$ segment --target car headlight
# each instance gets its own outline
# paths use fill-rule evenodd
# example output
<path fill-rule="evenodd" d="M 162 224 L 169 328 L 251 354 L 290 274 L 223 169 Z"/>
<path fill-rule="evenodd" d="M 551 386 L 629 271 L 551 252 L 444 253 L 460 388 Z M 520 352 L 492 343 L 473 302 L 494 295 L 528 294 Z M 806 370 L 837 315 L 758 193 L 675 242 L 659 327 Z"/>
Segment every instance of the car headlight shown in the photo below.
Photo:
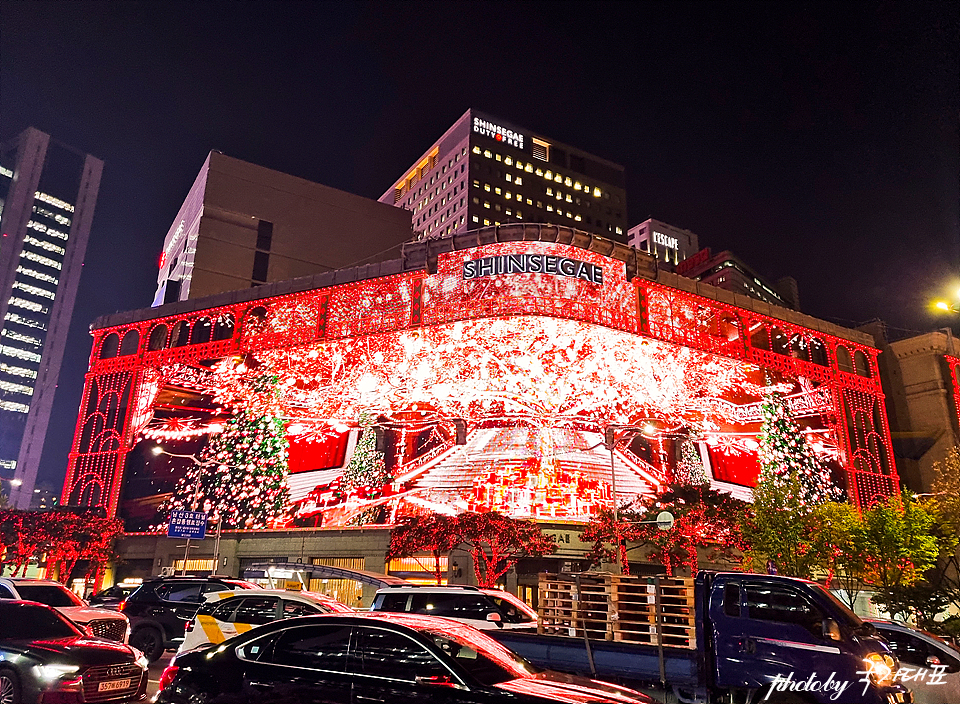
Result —
<path fill-rule="evenodd" d="M 899 667 L 897 660 L 889 654 L 872 653 L 863 659 L 865 669 L 873 682 L 879 686 L 889 686 L 895 684 Z"/>
<path fill-rule="evenodd" d="M 50 682 L 61 679 L 68 679 L 80 669 L 77 665 L 61 664 L 38 665 L 40 676 L 43 680 Z"/>
<path fill-rule="evenodd" d="M 137 651 L 138 655 L 135 661 L 138 666 L 144 670 L 148 669 L 150 664 L 149 660 L 145 657 L 143 653 Z"/>

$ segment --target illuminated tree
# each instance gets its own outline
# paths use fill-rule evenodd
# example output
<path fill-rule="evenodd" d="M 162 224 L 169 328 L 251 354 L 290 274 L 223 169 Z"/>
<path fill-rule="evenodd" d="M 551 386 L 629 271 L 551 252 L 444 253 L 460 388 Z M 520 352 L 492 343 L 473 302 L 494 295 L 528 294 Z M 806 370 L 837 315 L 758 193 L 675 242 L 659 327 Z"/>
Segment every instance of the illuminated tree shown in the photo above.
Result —
<path fill-rule="evenodd" d="M 361 433 L 354 452 L 343 474 L 342 482 L 345 490 L 361 500 L 371 500 L 382 496 L 384 486 L 390 482 L 391 478 L 386 468 L 383 453 L 376 450 L 376 437 L 371 414 L 361 413 L 358 422 L 361 428 Z M 361 512 L 354 522 L 359 525 L 377 522 L 383 511 L 382 507 L 376 506 Z"/>
<path fill-rule="evenodd" d="M 405 517 L 392 529 L 390 545 L 385 556 L 385 560 L 413 557 L 418 553 L 429 552 L 433 558 L 433 572 L 439 586 L 443 576 L 440 559 L 460 543 L 456 520 L 443 514 L 433 513 L 431 514 Z"/>
<path fill-rule="evenodd" d="M 737 564 L 745 547 L 740 528 L 748 505 L 724 492 L 714 490 L 705 484 L 672 484 L 664 487 L 659 494 L 642 503 L 619 512 L 620 524 L 614 525 L 611 511 L 604 511 L 589 524 L 581 536 L 582 541 L 595 543 L 587 556 L 593 564 L 615 560 L 618 530 L 621 545 L 635 543 L 628 549 L 624 547 L 620 561 L 622 569 L 627 573 L 625 554 L 628 550 L 646 549 L 646 556 L 649 561 L 661 564 L 666 568 L 668 575 L 674 575 L 680 567 L 687 567 L 692 577 L 699 569 L 698 553 L 700 549 L 710 551 L 708 555 L 710 562 L 725 562 Z M 674 526 L 664 532 L 654 524 L 658 514 L 666 509 L 674 516 Z"/>
<path fill-rule="evenodd" d="M 708 478 L 705 471 L 702 459 L 693 442 L 688 439 L 681 440 L 681 456 L 677 466 L 677 483 L 684 484 L 698 485 L 708 483 Z"/>
<path fill-rule="evenodd" d="M 478 583 L 482 588 L 494 588 L 498 579 L 502 576 L 522 557 L 539 556 L 555 553 L 556 545 L 553 537 L 545 535 L 537 524 L 531 521 L 508 518 L 496 512 L 475 513 L 467 512 L 456 516 L 455 521 L 459 542 L 471 552 Z"/>
<path fill-rule="evenodd" d="M 161 511 L 194 510 L 207 512 L 212 518 L 221 517 L 223 528 L 257 529 L 284 525 L 288 519 L 289 493 L 285 482 L 288 444 L 282 419 L 270 416 L 254 417 L 241 410 L 224 423 L 223 431 L 213 436 L 199 458 L 178 483 L 172 497 L 161 507 Z"/>
<path fill-rule="evenodd" d="M 766 395 L 761 405 L 762 422 L 758 450 L 761 466 L 760 481 L 768 481 L 781 488 L 790 487 L 800 492 L 797 498 L 802 505 L 814 505 L 837 498 L 838 493 L 832 481 L 829 468 L 820 461 L 791 417 L 786 403 L 782 394 L 774 392 Z"/>

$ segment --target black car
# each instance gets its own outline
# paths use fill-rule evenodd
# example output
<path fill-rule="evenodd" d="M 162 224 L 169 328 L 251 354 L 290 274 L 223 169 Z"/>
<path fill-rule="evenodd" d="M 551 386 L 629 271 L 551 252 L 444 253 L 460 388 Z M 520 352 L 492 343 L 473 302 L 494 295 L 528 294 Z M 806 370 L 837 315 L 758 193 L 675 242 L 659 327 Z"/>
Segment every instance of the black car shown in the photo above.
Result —
<path fill-rule="evenodd" d="M 104 608 L 115 609 L 140 586 L 133 584 L 119 584 L 100 591 L 87 598 L 87 601 L 90 606 Z"/>
<path fill-rule="evenodd" d="M 350 704 L 355 702 L 488 704 L 544 704 L 548 702 L 653 703 L 646 695 L 611 684 L 545 671 L 540 671 L 479 630 L 450 619 L 419 615 L 369 612 L 351 615 L 335 614 L 309 616 L 270 623 L 216 646 L 208 646 L 178 654 L 161 676 L 157 704 L 250 704 L 268 701 L 272 704 Z"/>
<path fill-rule="evenodd" d="M 119 609 L 130 619 L 131 627 L 130 644 L 142 651 L 151 663 L 158 660 L 166 649 L 175 648 L 183 641 L 186 623 L 193 618 L 203 600 L 203 594 L 241 589 L 257 589 L 259 585 L 228 577 L 188 577 L 164 577 L 147 580 L 121 603 Z"/>
<path fill-rule="evenodd" d="M 105 703 L 139 701 L 145 699 L 148 679 L 146 659 L 131 646 L 91 637 L 53 608 L 39 603 L 16 600 L 0 600 L 0 704 L 34 704 L 41 701 L 67 704 L 85 702 Z"/>

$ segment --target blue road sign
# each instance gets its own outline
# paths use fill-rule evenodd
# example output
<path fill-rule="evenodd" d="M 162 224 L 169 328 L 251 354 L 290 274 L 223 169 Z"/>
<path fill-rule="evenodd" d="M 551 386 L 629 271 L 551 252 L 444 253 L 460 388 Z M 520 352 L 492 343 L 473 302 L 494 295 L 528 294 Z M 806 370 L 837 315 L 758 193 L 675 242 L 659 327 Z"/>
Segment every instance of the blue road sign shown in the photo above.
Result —
<path fill-rule="evenodd" d="M 185 538 L 203 540 L 205 535 L 208 517 L 206 512 L 186 511 L 171 511 L 170 515 L 167 536 L 175 538 Z"/>

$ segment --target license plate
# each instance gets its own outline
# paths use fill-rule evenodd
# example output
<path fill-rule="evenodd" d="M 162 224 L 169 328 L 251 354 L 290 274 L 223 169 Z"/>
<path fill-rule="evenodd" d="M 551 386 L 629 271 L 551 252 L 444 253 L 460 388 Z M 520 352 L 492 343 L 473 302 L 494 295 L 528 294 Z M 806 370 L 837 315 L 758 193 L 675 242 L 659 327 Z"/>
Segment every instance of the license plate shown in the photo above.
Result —
<path fill-rule="evenodd" d="M 109 681 L 99 683 L 98 690 L 99 692 L 120 690 L 129 688 L 131 684 L 131 679 L 128 679 Z"/>

